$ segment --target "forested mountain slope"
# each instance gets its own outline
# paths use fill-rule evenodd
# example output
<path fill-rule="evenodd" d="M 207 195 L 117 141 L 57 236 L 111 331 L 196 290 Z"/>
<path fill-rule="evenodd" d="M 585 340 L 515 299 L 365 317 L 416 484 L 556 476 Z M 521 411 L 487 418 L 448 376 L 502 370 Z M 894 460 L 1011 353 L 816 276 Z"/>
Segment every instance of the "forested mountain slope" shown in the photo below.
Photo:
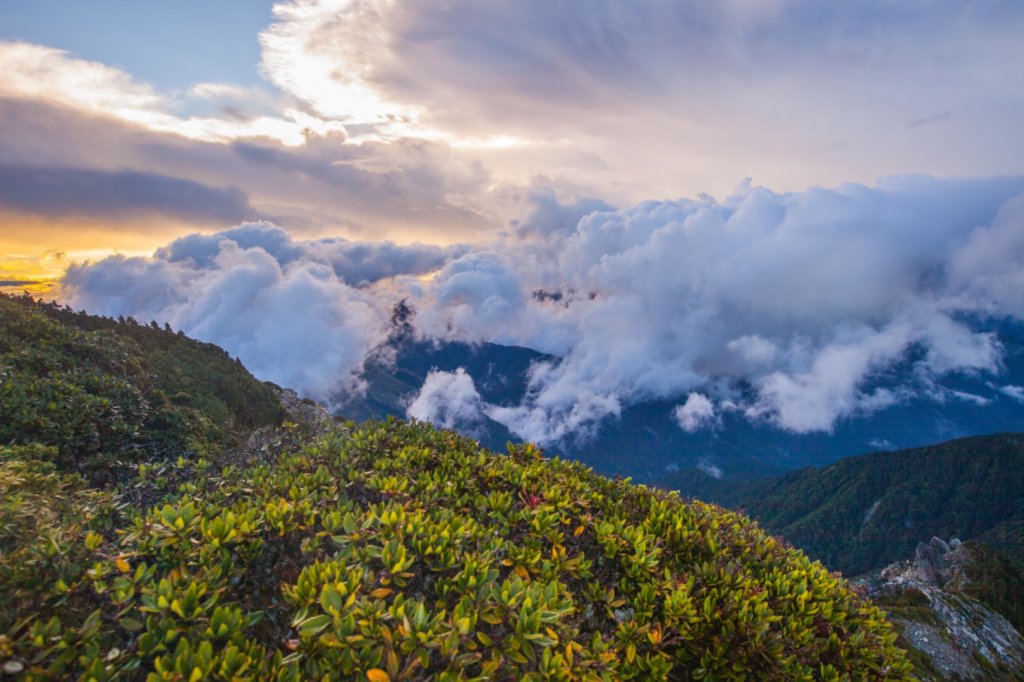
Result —
<path fill-rule="evenodd" d="M 702 475 L 676 479 L 672 484 L 687 494 L 743 509 L 771 532 L 781 535 L 827 565 L 851 576 L 878 568 L 912 554 L 918 542 L 937 536 L 945 538 L 980 539 L 1017 561 L 1024 560 L 1024 434 L 1003 434 L 960 439 L 938 445 L 894 452 L 882 452 L 846 458 L 822 469 L 807 468 L 776 479 L 750 482 L 736 488 Z"/>

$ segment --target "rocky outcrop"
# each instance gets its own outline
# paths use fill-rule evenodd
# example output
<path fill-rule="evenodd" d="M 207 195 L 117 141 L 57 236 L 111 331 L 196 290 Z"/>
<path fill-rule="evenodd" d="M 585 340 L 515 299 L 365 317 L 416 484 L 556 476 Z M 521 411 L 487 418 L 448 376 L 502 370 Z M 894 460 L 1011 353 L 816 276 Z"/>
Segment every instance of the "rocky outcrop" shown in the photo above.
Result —
<path fill-rule="evenodd" d="M 324 432 L 337 422 L 324 405 L 307 398 L 302 398 L 293 390 L 285 388 L 277 390 L 277 396 L 282 406 L 293 422 L 310 428 L 317 433 Z"/>
<path fill-rule="evenodd" d="M 901 633 L 901 645 L 908 649 L 917 660 L 918 674 L 923 680 L 1024 680 L 1024 640 L 1007 619 L 962 591 L 970 583 L 967 568 L 973 560 L 971 549 L 954 539 L 947 543 L 938 537 L 918 545 L 913 560 L 896 563 L 853 582 L 856 586 L 886 611 Z"/>

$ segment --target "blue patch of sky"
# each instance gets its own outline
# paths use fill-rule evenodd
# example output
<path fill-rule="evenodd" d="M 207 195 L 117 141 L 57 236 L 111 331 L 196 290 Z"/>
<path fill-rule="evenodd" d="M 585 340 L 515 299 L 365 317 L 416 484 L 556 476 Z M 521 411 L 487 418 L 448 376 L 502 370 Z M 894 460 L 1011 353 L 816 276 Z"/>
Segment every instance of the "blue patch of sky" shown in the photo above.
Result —
<path fill-rule="evenodd" d="M 271 23 L 273 1 L 269 0 L 3 0 L 0 4 L 0 40 L 21 40 L 69 51 L 75 56 L 117 67 L 165 92 L 184 92 L 197 82 L 225 82 L 245 86 L 261 85 L 258 69 L 260 53 L 257 34 Z"/>

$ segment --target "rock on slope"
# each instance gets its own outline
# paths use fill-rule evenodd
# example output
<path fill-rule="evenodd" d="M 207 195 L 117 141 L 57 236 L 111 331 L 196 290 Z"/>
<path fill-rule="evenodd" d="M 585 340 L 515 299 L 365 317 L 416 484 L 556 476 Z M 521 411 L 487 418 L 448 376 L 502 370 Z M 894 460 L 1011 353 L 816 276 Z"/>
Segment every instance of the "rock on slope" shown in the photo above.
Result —
<path fill-rule="evenodd" d="M 887 611 L 901 633 L 900 642 L 913 656 L 918 675 L 925 680 L 967 679 L 972 680 L 1024 680 L 1024 639 L 1007 619 L 968 594 L 970 566 L 977 559 L 971 547 L 954 540 L 948 543 L 933 537 L 930 543 L 919 543 L 913 560 L 894 563 L 857 581 L 855 585 Z"/>

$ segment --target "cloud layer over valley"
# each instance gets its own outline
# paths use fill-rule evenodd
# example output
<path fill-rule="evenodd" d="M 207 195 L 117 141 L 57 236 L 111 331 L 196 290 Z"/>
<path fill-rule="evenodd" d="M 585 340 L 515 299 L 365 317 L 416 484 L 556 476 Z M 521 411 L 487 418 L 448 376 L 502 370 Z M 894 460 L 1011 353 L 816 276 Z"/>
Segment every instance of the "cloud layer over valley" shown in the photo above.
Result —
<path fill-rule="evenodd" d="M 148 258 L 114 257 L 69 269 L 60 294 L 74 306 L 100 313 L 165 321 L 199 338 L 221 344 L 261 376 L 323 398 L 357 383 L 363 361 L 386 341 L 392 305 L 405 298 L 416 311 L 417 334 L 428 338 L 523 345 L 562 359 L 532 367 L 528 396 L 520 406 L 482 405 L 468 375 L 439 375 L 417 402 L 417 416 L 457 415 L 477 408 L 523 437 L 548 443 L 579 436 L 629 405 L 654 399 L 678 401 L 677 419 L 684 430 L 714 428 L 719 414 L 730 411 L 795 432 L 827 431 L 841 418 L 873 411 L 915 395 L 963 400 L 935 388 L 934 380 L 950 372 L 989 373 L 997 383 L 1002 351 L 995 335 L 979 330 L 979 319 L 1024 318 L 1020 295 L 1024 259 L 1024 178 L 963 179 L 899 176 L 868 186 L 853 184 L 786 194 L 744 184 L 721 203 L 710 198 L 642 203 L 621 210 L 562 205 L 546 193 L 533 196 L 534 214 L 484 244 L 443 247 L 324 239 L 302 240 L 271 224 L 248 224 L 212 235 L 192 235 L 174 241 Z M 896 388 L 872 388 L 872 379 L 901 362 L 914 362 L 912 380 Z M 441 392 L 455 402 L 438 407 Z"/>

